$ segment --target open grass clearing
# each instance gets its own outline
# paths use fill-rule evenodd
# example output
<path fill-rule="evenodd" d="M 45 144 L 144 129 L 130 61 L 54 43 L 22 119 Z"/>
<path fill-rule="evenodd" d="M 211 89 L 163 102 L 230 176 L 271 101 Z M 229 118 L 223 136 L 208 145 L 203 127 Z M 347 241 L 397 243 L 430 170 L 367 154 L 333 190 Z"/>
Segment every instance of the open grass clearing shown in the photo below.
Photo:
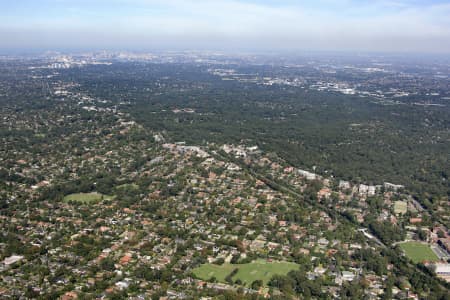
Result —
<path fill-rule="evenodd" d="M 438 261 L 439 259 L 435 253 L 432 250 L 429 245 L 423 243 L 417 242 L 406 242 L 399 244 L 399 245 L 405 253 L 405 255 L 415 263 L 426 261 Z"/>
<path fill-rule="evenodd" d="M 135 190 L 139 189 L 139 185 L 133 183 L 129 184 L 130 183 L 126 184 L 122 184 L 115 187 L 117 189 L 124 189 Z"/>
<path fill-rule="evenodd" d="M 208 264 L 204 264 L 192 271 L 199 278 L 203 280 L 208 280 L 212 277 L 214 277 L 220 282 L 226 282 L 225 279 L 236 267 L 239 271 L 232 278 L 233 281 L 240 279 L 245 286 L 250 286 L 253 281 L 258 280 L 262 280 L 265 286 L 275 274 L 281 275 L 285 275 L 290 271 L 298 269 L 298 265 L 292 262 L 276 261 L 272 261 L 270 262 L 262 259 L 258 259 L 250 263 L 244 264 L 233 264 L 225 263 L 222 265 Z"/>
<path fill-rule="evenodd" d="M 85 204 L 94 203 L 98 202 L 102 200 L 108 200 L 113 198 L 113 196 L 104 195 L 100 193 L 94 192 L 90 192 L 92 193 L 77 193 L 68 195 L 64 197 L 63 201 L 66 202 L 70 202 L 72 201 L 81 203 Z"/>

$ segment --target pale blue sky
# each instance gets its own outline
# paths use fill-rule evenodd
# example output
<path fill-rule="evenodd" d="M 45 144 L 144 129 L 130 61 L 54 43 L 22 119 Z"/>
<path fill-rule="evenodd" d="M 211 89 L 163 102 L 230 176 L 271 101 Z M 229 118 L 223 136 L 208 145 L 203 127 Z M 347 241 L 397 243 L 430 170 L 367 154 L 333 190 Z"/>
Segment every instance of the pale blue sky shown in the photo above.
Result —
<path fill-rule="evenodd" d="M 286 51 L 299 50 L 326 50 L 432 52 L 450 53 L 450 0 L 296 0 L 106 0 L 0 0 L 0 48 L 42 48 L 136 49 L 141 50 L 163 49 L 170 50 L 185 49 Z"/>

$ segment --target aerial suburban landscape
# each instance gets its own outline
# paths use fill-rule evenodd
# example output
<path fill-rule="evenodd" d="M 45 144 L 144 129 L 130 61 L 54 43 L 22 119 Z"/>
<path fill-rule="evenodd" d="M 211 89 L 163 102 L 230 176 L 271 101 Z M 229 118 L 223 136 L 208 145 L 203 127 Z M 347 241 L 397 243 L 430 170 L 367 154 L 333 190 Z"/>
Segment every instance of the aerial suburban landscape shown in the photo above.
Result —
<path fill-rule="evenodd" d="M 267 57 L 225 56 L 215 53 L 168 53 L 144 54 L 99 52 L 73 55 L 50 53 L 37 57 L 3 56 L 0 63 L 1 139 L 1 271 L 0 292 L 1 298 L 82 299 L 102 298 L 163 299 L 233 298 L 244 299 L 272 298 L 407 299 L 447 299 L 450 279 L 449 187 L 450 116 L 448 78 L 450 63 L 409 68 L 409 63 L 374 57 L 365 65 L 352 58 L 309 57 L 283 59 Z M 353 77 L 362 72 L 368 78 L 356 83 Z M 383 64 L 383 70 L 372 70 L 372 66 Z"/>
<path fill-rule="evenodd" d="M 22 0 L 0 2 L 0 300 L 263 300 L 450 300 L 450 0 Z"/>

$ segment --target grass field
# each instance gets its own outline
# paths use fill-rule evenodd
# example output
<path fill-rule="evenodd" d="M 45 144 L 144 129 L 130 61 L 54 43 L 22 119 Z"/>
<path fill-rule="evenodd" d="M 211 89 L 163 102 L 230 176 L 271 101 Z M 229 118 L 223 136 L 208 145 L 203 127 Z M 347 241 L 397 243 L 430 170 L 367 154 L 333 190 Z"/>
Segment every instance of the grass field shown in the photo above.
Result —
<path fill-rule="evenodd" d="M 415 263 L 426 261 L 437 261 L 439 260 L 437 256 L 436 255 L 427 244 L 424 244 L 416 242 L 405 242 L 398 245 L 403 249 L 403 250 L 408 258 L 409 258 Z"/>
<path fill-rule="evenodd" d="M 298 265 L 294 263 L 278 261 L 268 262 L 265 260 L 260 259 L 247 264 L 228 264 L 226 263 L 222 265 L 209 264 L 205 264 L 193 270 L 193 273 L 199 278 L 206 280 L 210 279 L 211 277 L 215 277 L 220 282 L 225 282 L 225 277 L 229 274 L 236 268 L 238 268 L 237 274 L 232 277 L 233 281 L 240 279 L 245 286 L 250 286 L 253 281 L 258 280 L 262 280 L 265 286 L 274 274 L 282 275 L 286 275 L 289 271 L 298 269 Z"/>
<path fill-rule="evenodd" d="M 110 199 L 113 197 L 105 195 L 104 195 L 100 193 L 92 192 L 94 193 L 81 193 L 71 194 L 64 197 L 64 202 L 74 201 L 86 204 L 97 202 L 103 199 Z"/>

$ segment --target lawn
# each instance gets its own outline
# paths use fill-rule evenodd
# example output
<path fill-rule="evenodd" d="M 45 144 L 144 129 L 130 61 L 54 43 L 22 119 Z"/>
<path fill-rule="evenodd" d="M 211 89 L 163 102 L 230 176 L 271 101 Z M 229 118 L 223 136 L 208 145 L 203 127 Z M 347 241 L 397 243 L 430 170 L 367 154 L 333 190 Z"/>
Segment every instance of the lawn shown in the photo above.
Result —
<path fill-rule="evenodd" d="M 396 201 L 394 204 L 394 213 L 397 214 L 405 214 L 407 211 L 407 203 L 404 201 Z"/>
<path fill-rule="evenodd" d="M 426 261 L 437 261 L 439 260 L 437 256 L 427 244 L 425 244 L 417 242 L 407 242 L 399 244 L 400 246 L 403 250 L 408 258 L 409 258 L 415 263 Z"/>
<path fill-rule="evenodd" d="M 258 280 L 262 280 L 265 286 L 274 274 L 282 275 L 286 275 L 289 271 L 298 269 L 298 265 L 290 262 L 276 261 L 271 262 L 261 259 L 245 264 L 232 264 L 224 263 L 223 265 L 205 264 L 193 270 L 193 273 L 199 278 L 206 280 L 210 279 L 211 277 L 215 277 L 220 282 L 225 282 L 225 277 L 229 274 L 237 267 L 238 271 L 236 275 L 232 277 L 233 281 L 240 279 L 245 286 L 250 286 L 253 281 Z"/>
<path fill-rule="evenodd" d="M 64 202 L 74 201 L 86 204 L 90 203 L 94 203 L 99 201 L 103 199 L 110 199 L 113 197 L 105 195 L 104 195 L 100 193 L 94 192 L 90 193 L 81 193 L 71 194 L 64 197 Z"/>
<path fill-rule="evenodd" d="M 135 190 L 139 189 L 139 186 L 138 185 L 133 183 L 134 184 L 124 184 L 114 187 L 117 189 L 126 189 Z"/>

